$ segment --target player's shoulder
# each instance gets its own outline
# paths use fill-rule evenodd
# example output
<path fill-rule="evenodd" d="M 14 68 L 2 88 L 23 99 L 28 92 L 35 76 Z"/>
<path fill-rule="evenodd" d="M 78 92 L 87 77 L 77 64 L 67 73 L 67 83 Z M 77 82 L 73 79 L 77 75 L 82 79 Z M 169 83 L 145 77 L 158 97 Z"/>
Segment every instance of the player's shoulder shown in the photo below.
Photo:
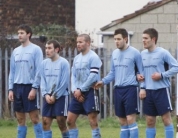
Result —
<path fill-rule="evenodd" d="M 99 57 L 95 51 L 91 50 L 90 49 L 89 54 L 93 56 L 90 57 L 96 56 L 94 57 Z"/>
<path fill-rule="evenodd" d="M 43 60 L 42 63 L 43 64 L 45 64 L 51 62 L 51 59 L 47 58 Z"/>
<path fill-rule="evenodd" d="M 60 56 L 59 60 L 61 60 L 61 62 L 68 64 L 69 64 L 68 60 L 65 58 Z"/>
<path fill-rule="evenodd" d="M 129 48 L 132 52 L 139 53 L 140 53 L 140 51 L 134 47 L 133 46 L 129 46 Z"/>
<path fill-rule="evenodd" d="M 160 55 L 165 56 L 171 56 L 171 54 L 168 50 L 161 47 L 157 47 L 157 49 L 156 49 L 159 53 Z"/>
<path fill-rule="evenodd" d="M 30 46 L 35 49 L 41 50 L 41 47 L 33 43 L 30 43 Z"/>

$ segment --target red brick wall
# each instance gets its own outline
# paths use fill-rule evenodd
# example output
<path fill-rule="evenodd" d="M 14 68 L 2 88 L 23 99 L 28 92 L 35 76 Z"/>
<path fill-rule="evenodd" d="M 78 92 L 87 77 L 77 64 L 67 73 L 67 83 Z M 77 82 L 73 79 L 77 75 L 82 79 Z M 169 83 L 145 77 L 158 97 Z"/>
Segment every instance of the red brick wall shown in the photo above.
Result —
<path fill-rule="evenodd" d="M 8 32 L 15 31 L 15 28 L 19 25 L 23 23 L 26 23 L 30 25 L 37 25 L 41 23 L 44 24 L 53 24 L 53 23 L 57 24 L 70 26 L 75 27 L 75 0 L 0 0 L 0 28 L 4 30 L 4 29 Z"/>

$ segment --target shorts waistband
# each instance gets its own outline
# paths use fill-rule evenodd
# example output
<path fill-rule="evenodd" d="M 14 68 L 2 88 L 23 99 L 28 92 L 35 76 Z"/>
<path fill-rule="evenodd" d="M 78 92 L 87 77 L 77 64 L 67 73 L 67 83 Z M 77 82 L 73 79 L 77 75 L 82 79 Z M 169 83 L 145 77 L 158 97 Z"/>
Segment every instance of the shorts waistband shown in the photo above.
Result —
<path fill-rule="evenodd" d="M 135 87 L 139 87 L 135 85 L 129 85 L 127 86 L 116 86 L 113 88 L 117 89 L 128 88 Z"/>

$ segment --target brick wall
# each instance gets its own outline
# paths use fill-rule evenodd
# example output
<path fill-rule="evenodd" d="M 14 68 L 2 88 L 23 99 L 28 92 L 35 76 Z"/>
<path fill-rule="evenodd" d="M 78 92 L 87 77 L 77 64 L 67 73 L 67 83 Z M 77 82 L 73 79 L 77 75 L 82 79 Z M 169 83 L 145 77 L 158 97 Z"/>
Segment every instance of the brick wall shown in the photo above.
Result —
<path fill-rule="evenodd" d="M 6 32 L 10 32 L 15 31 L 16 27 L 22 23 L 26 23 L 30 25 L 37 25 L 41 23 L 44 24 L 53 24 L 53 23 L 57 24 L 70 26 L 75 27 L 75 0 L 0 0 L 0 17 L 1 33 L 5 28 Z"/>

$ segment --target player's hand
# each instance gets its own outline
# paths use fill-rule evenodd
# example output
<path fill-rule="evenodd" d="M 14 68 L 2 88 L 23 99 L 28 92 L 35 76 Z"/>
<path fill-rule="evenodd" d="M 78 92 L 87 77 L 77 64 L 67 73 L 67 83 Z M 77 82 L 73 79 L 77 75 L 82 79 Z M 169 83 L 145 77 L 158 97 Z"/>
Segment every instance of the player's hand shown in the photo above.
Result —
<path fill-rule="evenodd" d="M 47 94 L 48 95 L 45 95 L 46 102 L 49 104 L 53 104 L 51 100 L 51 96 Z"/>
<path fill-rule="evenodd" d="M 98 89 L 102 87 L 104 85 L 102 81 L 100 81 L 96 83 L 94 87 L 94 89 Z"/>
<path fill-rule="evenodd" d="M 136 77 L 139 82 L 143 82 L 145 78 L 144 77 L 143 75 L 139 74 L 137 74 Z"/>
<path fill-rule="evenodd" d="M 13 102 L 14 100 L 14 95 L 12 90 L 10 90 L 8 96 L 9 101 Z"/>
<path fill-rule="evenodd" d="M 34 100 L 36 96 L 36 92 L 37 90 L 33 88 L 32 88 L 28 96 L 29 101 L 30 100 Z"/>
<path fill-rule="evenodd" d="M 146 90 L 144 89 L 140 89 L 140 91 L 139 96 L 142 101 L 146 96 Z"/>
<path fill-rule="evenodd" d="M 77 90 L 74 91 L 74 96 L 78 101 L 79 97 L 83 94 L 82 93 L 81 91 L 77 89 Z"/>
<path fill-rule="evenodd" d="M 84 102 L 85 100 L 85 98 L 83 94 L 77 99 L 79 102 Z"/>
<path fill-rule="evenodd" d="M 57 98 L 53 95 L 49 98 L 52 98 L 50 100 L 52 104 L 54 104 L 56 99 Z"/>
<path fill-rule="evenodd" d="M 161 73 L 156 72 L 152 74 L 151 78 L 155 81 L 157 81 L 161 79 L 162 77 L 161 78 Z"/>

